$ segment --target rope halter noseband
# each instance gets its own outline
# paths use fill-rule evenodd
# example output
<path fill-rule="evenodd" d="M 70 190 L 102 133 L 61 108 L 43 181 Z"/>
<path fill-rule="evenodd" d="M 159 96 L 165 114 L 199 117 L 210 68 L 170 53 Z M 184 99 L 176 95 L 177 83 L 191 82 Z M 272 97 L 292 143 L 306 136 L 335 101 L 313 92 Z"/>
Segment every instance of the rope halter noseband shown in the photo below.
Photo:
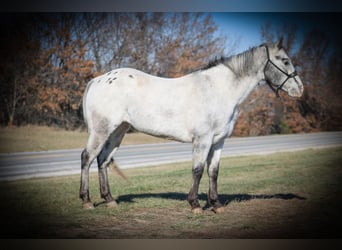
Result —
<path fill-rule="evenodd" d="M 298 75 L 296 70 L 290 74 L 289 74 L 276 65 L 270 58 L 268 46 L 266 45 L 264 45 L 266 49 L 267 55 L 267 61 L 263 71 L 264 71 L 264 73 L 265 79 L 267 83 L 275 93 L 277 97 L 279 97 L 279 93 L 278 93 L 289 79 L 292 78 L 298 83 L 296 79 L 294 78 Z M 267 68 L 270 63 L 272 65 L 282 73 L 287 76 L 285 80 L 278 86 L 274 86 L 272 83 L 267 80 L 266 72 L 266 68 Z"/>

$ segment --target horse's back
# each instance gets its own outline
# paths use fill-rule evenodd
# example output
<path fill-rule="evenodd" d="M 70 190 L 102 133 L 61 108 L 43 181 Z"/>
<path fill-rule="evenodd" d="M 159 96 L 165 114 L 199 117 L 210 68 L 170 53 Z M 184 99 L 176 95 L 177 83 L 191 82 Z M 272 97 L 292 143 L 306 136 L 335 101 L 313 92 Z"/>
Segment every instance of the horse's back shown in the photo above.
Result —
<path fill-rule="evenodd" d="M 98 119 L 98 117 L 106 117 L 110 124 L 118 125 L 122 121 L 129 123 L 138 130 L 147 133 L 159 136 L 171 137 L 181 141 L 191 141 L 193 134 L 207 133 L 207 131 L 216 132 L 212 131 L 214 124 L 222 124 L 222 121 L 215 121 L 225 117 L 216 113 L 221 111 L 222 106 L 217 96 L 219 89 L 210 83 L 210 79 L 206 75 L 194 73 L 178 78 L 163 78 L 150 75 L 138 70 L 127 68 L 121 68 L 109 72 L 93 80 L 87 94 L 87 100 L 86 109 L 89 114 L 93 114 L 91 119 Z"/>
<path fill-rule="evenodd" d="M 112 103 L 116 100 L 124 98 L 126 100 L 131 102 L 144 100 L 148 103 L 159 102 L 155 105 L 168 105 L 171 100 L 170 106 L 175 101 L 180 101 L 180 98 L 192 99 L 196 94 L 194 90 L 194 86 L 193 81 L 188 81 L 189 76 L 186 76 L 178 78 L 165 78 L 154 76 L 132 68 L 120 68 L 111 71 L 94 79 L 88 83 L 87 92 L 87 98 L 95 104 L 104 106 L 105 102 Z"/>

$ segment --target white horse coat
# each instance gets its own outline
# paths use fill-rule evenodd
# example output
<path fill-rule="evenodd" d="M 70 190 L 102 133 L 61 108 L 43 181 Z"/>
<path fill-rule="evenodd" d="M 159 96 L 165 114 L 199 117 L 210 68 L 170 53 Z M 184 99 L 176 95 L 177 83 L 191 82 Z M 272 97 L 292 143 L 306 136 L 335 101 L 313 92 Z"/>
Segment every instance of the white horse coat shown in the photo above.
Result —
<path fill-rule="evenodd" d="M 303 92 L 303 86 L 289 58 L 281 46 L 281 42 L 276 45 L 264 45 L 254 48 L 239 55 L 219 60 L 205 68 L 179 78 L 170 79 L 153 76 L 131 68 L 122 68 L 111 71 L 90 81 L 86 89 L 83 101 L 84 116 L 90 134 L 87 146 L 82 154 L 82 174 L 80 195 L 85 205 L 91 207 L 88 188 L 88 170 L 92 161 L 97 157 L 99 169 L 101 193 L 102 197 L 111 205 L 114 201 L 110 194 L 106 169 L 119 145 L 127 129 L 132 126 L 139 131 L 156 136 L 169 138 L 180 141 L 193 143 L 193 182 L 188 199 L 194 211 L 199 211 L 200 206 L 197 199 L 198 187 L 203 171 L 204 165 L 207 164 L 210 184 L 209 195 L 209 203 L 218 211 L 222 207 L 217 198 L 217 186 L 218 166 L 224 139 L 231 134 L 237 119 L 239 106 L 260 81 L 265 80 L 276 93 L 280 90 L 286 91 L 288 95 L 296 97 L 301 96 Z"/>
<path fill-rule="evenodd" d="M 139 131 L 152 135 L 170 138 L 184 142 L 191 142 L 197 136 L 211 134 L 213 138 L 212 143 L 217 143 L 219 139 L 231 133 L 236 119 L 231 119 L 237 111 L 236 106 L 239 101 L 240 94 L 236 92 L 229 92 L 226 80 L 234 81 L 226 66 L 219 66 L 200 72 L 173 79 L 169 79 L 152 76 L 137 70 L 129 68 L 123 68 L 112 71 L 105 75 L 94 79 L 87 94 L 87 100 L 85 108 L 89 129 L 95 128 L 102 122 L 101 126 L 108 126 L 108 130 L 119 125 L 124 121 L 128 123 Z M 220 73 L 222 80 L 214 80 L 211 76 Z"/>

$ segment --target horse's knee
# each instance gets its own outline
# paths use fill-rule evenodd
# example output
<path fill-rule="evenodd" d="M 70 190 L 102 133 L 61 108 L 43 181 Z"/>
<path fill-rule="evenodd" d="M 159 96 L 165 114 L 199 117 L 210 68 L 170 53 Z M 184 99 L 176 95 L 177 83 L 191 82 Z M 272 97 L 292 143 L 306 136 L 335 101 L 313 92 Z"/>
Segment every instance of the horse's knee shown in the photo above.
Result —
<path fill-rule="evenodd" d="M 201 177 L 203 174 L 205 164 L 204 163 L 201 163 L 197 164 L 193 167 L 192 172 L 192 173 L 195 178 L 197 177 L 201 178 Z"/>
<path fill-rule="evenodd" d="M 210 178 L 214 181 L 216 181 L 218 177 L 219 169 L 219 168 L 218 164 L 214 166 L 210 165 L 212 166 L 208 166 L 208 172 L 207 170 L 208 174 L 209 178 Z"/>

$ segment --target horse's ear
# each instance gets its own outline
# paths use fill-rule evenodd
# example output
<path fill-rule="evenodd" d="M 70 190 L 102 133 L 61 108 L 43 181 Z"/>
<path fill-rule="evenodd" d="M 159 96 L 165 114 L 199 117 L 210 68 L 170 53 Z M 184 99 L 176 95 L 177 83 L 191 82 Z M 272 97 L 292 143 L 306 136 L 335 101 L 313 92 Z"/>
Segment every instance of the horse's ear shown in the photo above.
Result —
<path fill-rule="evenodd" d="M 281 36 L 277 44 L 277 48 L 280 50 L 282 47 L 283 49 L 283 36 Z"/>

